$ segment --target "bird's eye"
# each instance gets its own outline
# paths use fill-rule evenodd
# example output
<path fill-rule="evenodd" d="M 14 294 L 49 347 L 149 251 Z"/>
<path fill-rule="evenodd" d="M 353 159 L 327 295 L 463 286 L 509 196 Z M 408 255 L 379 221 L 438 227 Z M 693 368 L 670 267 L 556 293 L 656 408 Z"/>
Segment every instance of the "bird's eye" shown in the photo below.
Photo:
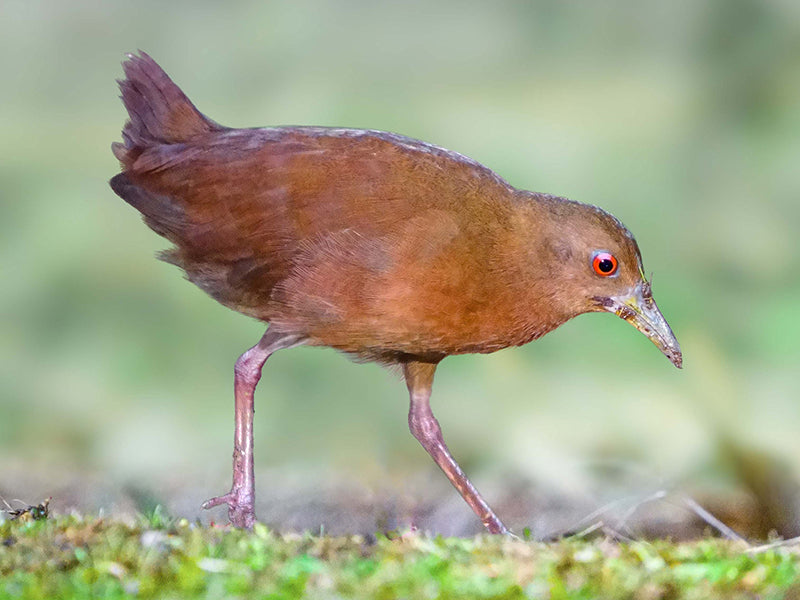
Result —
<path fill-rule="evenodd" d="M 613 275 L 617 272 L 618 262 L 616 258 L 611 254 L 607 252 L 596 252 L 593 257 L 592 264 L 595 273 L 601 276 L 606 277 Z"/>

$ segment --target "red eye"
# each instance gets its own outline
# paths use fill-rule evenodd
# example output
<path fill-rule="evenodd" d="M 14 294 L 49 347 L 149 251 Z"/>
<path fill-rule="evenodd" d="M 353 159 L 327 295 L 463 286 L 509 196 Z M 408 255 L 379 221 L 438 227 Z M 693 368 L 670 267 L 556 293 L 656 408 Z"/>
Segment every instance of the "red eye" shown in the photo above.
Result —
<path fill-rule="evenodd" d="M 592 263 L 593 268 L 596 273 L 601 276 L 606 277 L 613 275 L 617 271 L 618 265 L 617 259 L 611 254 L 607 252 L 599 252 L 594 255 Z"/>

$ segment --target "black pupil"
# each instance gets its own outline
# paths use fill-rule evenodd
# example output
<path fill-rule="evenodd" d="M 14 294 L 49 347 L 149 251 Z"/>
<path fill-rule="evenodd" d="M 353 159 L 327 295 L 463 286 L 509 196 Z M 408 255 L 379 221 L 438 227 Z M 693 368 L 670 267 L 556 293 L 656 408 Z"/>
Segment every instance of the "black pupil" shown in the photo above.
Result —
<path fill-rule="evenodd" d="M 599 261 L 598 266 L 599 270 L 604 273 L 608 273 L 612 271 L 614 267 L 612 260 L 608 258 L 604 258 Z"/>

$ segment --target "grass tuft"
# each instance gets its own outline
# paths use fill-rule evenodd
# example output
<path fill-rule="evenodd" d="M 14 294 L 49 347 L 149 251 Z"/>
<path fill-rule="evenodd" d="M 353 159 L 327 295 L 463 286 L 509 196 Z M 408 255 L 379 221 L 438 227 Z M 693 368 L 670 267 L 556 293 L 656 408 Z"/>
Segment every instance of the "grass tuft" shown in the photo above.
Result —
<path fill-rule="evenodd" d="M 72 515 L 37 521 L 7 521 L 0 524 L 0 598 L 118 598 L 129 597 L 234 598 L 255 595 L 269 599 L 316 598 L 481 598 L 490 599 L 539 598 L 634 598 L 639 599 L 782 598 L 799 593 L 800 554 L 795 546 L 774 544 L 755 551 L 740 542 L 712 539 L 678 545 L 667 541 L 619 543 L 604 539 L 590 541 L 574 539 L 543 543 L 486 536 L 471 538 L 444 538 L 411 533 L 367 539 L 361 536 L 339 537 L 294 534 L 280 535 L 260 524 L 250 533 L 223 527 L 209 527 L 169 518 L 157 510 L 133 523 Z"/>

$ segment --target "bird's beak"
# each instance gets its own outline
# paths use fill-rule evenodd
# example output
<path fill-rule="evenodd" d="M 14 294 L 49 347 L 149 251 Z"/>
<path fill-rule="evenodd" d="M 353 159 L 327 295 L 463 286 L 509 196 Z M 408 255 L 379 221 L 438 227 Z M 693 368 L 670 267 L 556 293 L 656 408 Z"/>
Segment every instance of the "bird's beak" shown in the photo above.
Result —
<path fill-rule="evenodd" d="M 669 325 L 658 308 L 652 296 L 650 285 L 647 281 L 643 281 L 634 287 L 629 294 L 608 298 L 596 298 L 601 309 L 614 313 L 631 324 L 651 340 L 677 368 L 682 368 L 682 353 L 678 342 Z"/>

